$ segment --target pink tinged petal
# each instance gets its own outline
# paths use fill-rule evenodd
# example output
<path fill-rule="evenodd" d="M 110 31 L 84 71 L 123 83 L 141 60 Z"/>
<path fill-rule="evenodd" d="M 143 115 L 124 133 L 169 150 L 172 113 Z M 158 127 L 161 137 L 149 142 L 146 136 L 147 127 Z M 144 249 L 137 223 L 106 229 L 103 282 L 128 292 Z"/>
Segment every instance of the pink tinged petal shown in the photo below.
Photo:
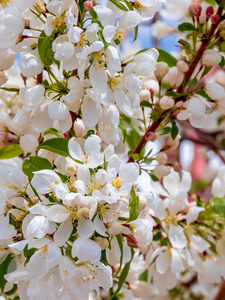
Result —
<path fill-rule="evenodd" d="M 60 225 L 58 229 L 55 233 L 53 238 L 55 243 L 58 247 L 62 247 L 68 240 L 69 239 L 73 229 L 73 225 L 70 219 L 68 219 Z"/>
<path fill-rule="evenodd" d="M 77 27 L 71 27 L 73 28 L 69 29 L 68 34 L 67 33 L 69 41 L 73 43 L 75 43 L 79 42 L 80 38 L 80 34 L 81 34 L 83 30 L 81 28 Z"/>
<path fill-rule="evenodd" d="M 99 112 L 97 108 L 96 107 L 96 102 L 90 98 L 84 100 L 81 106 L 81 110 L 83 115 L 84 122 L 87 127 L 93 127 L 98 123 L 99 119 Z"/>
<path fill-rule="evenodd" d="M 94 9 L 97 14 L 98 18 L 99 18 L 101 23 L 103 26 L 104 27 L 108 25 L 115 25 L 115 20 L 114 15 L 112 10 L 104 6 L 98 5 L 99 6 L 95 6 Z"/>
<path fill-rule="evenodd" d="M 68 145 L 69 153 L 71 156 L 73 158 L 80 161 L 83 161 L 83 154 L 82 150 L 80 146 L 75 140 L 75 138 L 71 138 L 69 141 Z"/>
<path fill-rule="evenodd" d="M 130 101 L 126 94 L 120 89 L 119 90 L 115 89 L 114 92 L 116 103 L 119 108 L 122 112 L 128 116 L 132 116 L 133 114 L 133 110 L 132 110 Z"/>
<path fill-rule="evenodd" d="M 51 102 L 48 106 L 49 117 L 53 120 L 63 120 L 68 117 L 69 111 L 68 107 L 63 103 L 60 101 L 53 101 L 55 102 Z"/>
<path fill-rule="evenodd" d="M 47 233 L 49 229 L 49 222 L 46 217 L 42 216 L 35 216 L 30 222 L 27 227 L 27 235 L 29 240 L 32 240 L 34 237 L 40 239 L 44 237 Z"/>
<path fill-rule="evenodd" d="M 210 244 L 201 237 L 200 236 L 192 235 L 190 238 L 192 247 L 199 252 L 202 253 L 210 248 Z"/>
<path fill-rule="evenodd" d="M 86 239 L 90 238 L 93 234 L 95 230 L 95 228 L 92 221 L 88 219 L 82 218 L 78 218 L 78 233 L 80 237 Z"/>
<path fill-rule="evenodd" d="M 171 271 L 174 275 L 175 274 L 181 270 L 182 266 L 182 262 L 181 257 L 179 253 L 176 249 L 171 248 L 170 250 L 172 254 L 171 259 L 170 265 L 171 269 Z"/>
<path fill-rule="evenodd" d="M 73 243 L 72 250 L 72 257 L 77 257 L 79 261 L 83 262 L 84 261 L 89 261 L 89 262 L 94 264 L 99 262 L 101 258 L 101 249 L 99 245 L 93 241 L 89 239 L 85 239 L 79 238 Z"/>
<path fill-rule="evenodd" d="M 179 113 L 178 112 L 177 119 L 180 120 L 187 120 L 189 117 L 189 112 L 187 109 L 183 111 Z"/>
<path fill-rule="evenodd" d="M 125 164 L 120 168 L 119 172 L 119 176 L 122 181 L 122 184 L 127 183 L 135 183 L 139 175 L 139 168 L 137 164 L 135 163 L 127 163 L 129 164 Z"/>
<path fill-rule="evenodd" d="M 187 245 L 187 240 L 184 234 L 183 229 L 181 226 L 177 225 L 175 226 L 171 226 L 169 230 L 169 234 L 168 235 L 170 242 L 174 248 L 181 249 L 185 248 Z"/>
<path fill-rule="evenodd" d="M 205 126 L 205 120 L 204 116 L 198 117 L 200 116 L 197 116 L 191 115 L 190 120 L 191 125 L 196 128 L 204 128 Z"/>
<path fill-rule="evenodd" d="M 47 212 L 47 217 L 49 221 L 58 222 L 56 223 L 61 223 L 65 221 L 65 220 L 69 218 L 70 213 L 69 213 L 67 208 L 62 205 L 52 205 Z"/>
<path fill-rule="evenodd" d="M 202 207 L 192 206 L 189 210 L 186 216 L 187 224 L 189 224 L 194 221 L 197 220 L 198 217 L 200 212 L 206 210 Z"/>
<path fill-rule="evenodd" d="M 105 39 L 107 43 L 111 43 L 111 41 L 114 37 L 115 35 L 116 27 L 111 25 L 107 25 L 103 28 L 103 32 L 102 32 Z"/>
<path fill-rule="evenodd" d="M 121 61 L 120 56 L 118 51 L 115 47 L 111 46 L 109 46 L 106 50 L 105 52 L 106 56 L 107 66 L 112 77 L 118 72 L 121 71 Z"/>
<path fill-rule="evenodd" d="M 167 270 L 169 265 L 169 261 L 168 252 L 164 252 L 160 253 L 158 257 L 156 259 L 156 267 L 157 271 L 161 274 L 164 274 Z"/>
<path fill-rule="evenodd" d="M 107 76 L 102 65 L 101 66 L 97 64 L 97 66 L 95 66 L 95 63 L 93 63 L 90 68 L 89 71 L 89 75 L 90 81 L 94 89 L 100 93 L 106 93 L 107 91 Z"/>

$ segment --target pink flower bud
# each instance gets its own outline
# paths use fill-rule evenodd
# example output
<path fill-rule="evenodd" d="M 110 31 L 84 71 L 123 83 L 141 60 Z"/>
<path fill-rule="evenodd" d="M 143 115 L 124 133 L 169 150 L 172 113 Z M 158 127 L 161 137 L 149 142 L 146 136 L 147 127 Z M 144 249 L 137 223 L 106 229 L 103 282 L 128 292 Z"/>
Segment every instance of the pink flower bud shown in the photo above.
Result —
<path fill-rule="evenodd" d="M 75 132 L 76 136 L 77 137 L 82 137 L 84 135 L 85 127 L 85 126 L 82 120 L 78 118 L 77 118 L 75 122 L 74 123 L 73 128 Z"/>
<path fill-rule="evenodd" d="M 189 15 L 192 17 L 197 16 L 195 17 L 200 17 L 202 9 L 201 5 L 197 4 L 193 4 L 189 7 L 188 12 L 189 10 Z"/>
<path fill-rule="evenodd" d="M 150 299 L 151 293 L 152 295 L 152 290 L 151 286 L 149 282 L 141 281 L 135 281 L 130 284 L 130 286 L 129 286 L 134 296 L 135 297 L 139 298 L 143 298 Z"/>
<path fill-rule="evenodd" d="M 8 76 L 4 71 L 0 71 L 0 85 L 2 85 L 7 82 L 8 78 Z"/>
<path fill-rule="evenodd" d="M 221 60 L 221 55 L 216 51 L 218 50 L 213 49 L 209 49 L 205 51 L 203 55 L 202 61 L 202 65 L 205 66 L 214 66 L 219 64 Z"/>
<path fill-rule="evenodd" d="M 79 218 L 83 218 L 85 219 L 89 218 L 90 209 L 88 207 L 84 207 L 80 209 L 77 211 L 77 216 L 78 220 Z"/>
<path fill-rule="evenodd" d="M 95 236 L 94 240 L 101 248 L 101 250 L 104 250 L 108 248 L 109 244 L 108 240 L 106 238 L 98 237 L 100 236 L 96 237 Z"/>
<path fill-rule="evenodd" d="M 84 3 L 84 7 L 86 11 L 91 11 L 93 8 L 93 2 L 91 1 L 85 1 Z"/>
<path fill-rule="evenodd" d="M 168 65 L 164 62 L 159 62 L 156 66 L 156 70 L 154 72 L 155 75 L 158 80 L 161 81 L 164 76 L 168 73 L 169 69 Z"/>
<path fill-rule="evenodd" d="M 168 166 L 162 165 L 158 165 L 160 166 L 156 166 L 154 170 L 152 172 L 156 177 L 160 179 L 164 177 L 170 173 L 170 167 Z"/>
<path fill-rule="evenodd" d="M 216 14 L 211 16 L 211 20 L 213 24 L 217 24 L 218 23 L 220 18 L 219 15 Z"/>
<path fill-rule="evenodd" d="M 147 201 L 147 199 L 143 196 L 139 196 L 139 209 L 142 210 L 146 207 Z"/>
<path fill-rule="evenodd" d="M 175 103 L 174 99 L 170 98 L 172 97 L 165 96 L 161 98 L 159 102 L 160 107 L 164 110 L 165 110 L 169 109 L 173 107 Z"/>
<path fill-rule="evenodd" d="M 206 12 L 206 16 L 210 17 L 211 16 L 214 14 L 214 10 L 212 6 L 208 6 L 210 7 L 207 7 Z"/>
<path fill-rule="evenodd" d="M 177 66 L 176 64 L 178 71 L 179 71 L 183 73 L 187 72 L 189 68 L 188 64 L 184 61 L 183 60 L 179 60 L 181 61 L 178 61 Z"/>
<path fill-rule="evenodd" d="M 172 89 L 177 88 L 182 83 L 184 76 L 185 75 L 176 68 L 178 67 L 174 67 L 170 68 L 168 75 L 168 80 L 169 84 Z"/>
<path fill-rule="evenodd" d="M 147 132 L 145 136 L 145 140 L 148 141 L 154 142 L 156 139 L 156 134 L 153 132 Z"/>
<path fill-rule="evenodd" d="M 149 101 L 150 99 L 150 91 L 146 89 L 144 90 L 143 90 L 139 93 L 140 101 Z"/>
<path fill-rule="evenodd" d="M 77 167 L 75 163 L 73 162 L 68 162 L 66 166 L 66 172 L 70 175 L 75 175 L 77 172 Z"/>
<path fill-rule="evenodd" d="M 173 164 L 174 171 L 177 172 L 181 172 L 182 170 L 182 165 L 180 163 L 176 162 Z"/>
<path fill-rule="evenodd" d="M 159 165 L 163 165 L 167 163 L 168 157 L 166 153 L 164 152 L 160 152 L 156 157 L 156 159 L 159 164 Z"/>
<path fill-rule="evenodd" d="M 121 223 L 116 221 L 113 221 L 108 223 L 108 228 L 107 230 L 110 235 L 116 235 L 120 233 L 121 233 L 122 229 L 122 227 Z"/>

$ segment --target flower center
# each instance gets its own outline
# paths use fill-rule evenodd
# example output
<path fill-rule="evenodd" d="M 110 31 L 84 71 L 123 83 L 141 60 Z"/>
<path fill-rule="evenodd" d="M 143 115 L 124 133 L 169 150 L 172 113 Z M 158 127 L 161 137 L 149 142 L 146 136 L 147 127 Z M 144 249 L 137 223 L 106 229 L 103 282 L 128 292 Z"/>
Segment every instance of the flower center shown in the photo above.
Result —
<path fill-rule="evenodd" d="M 120 188 L 122 183 L 122 180 L 118 177 L 114 179 L 111 184 L 115 187 L 118 188 Z"/>

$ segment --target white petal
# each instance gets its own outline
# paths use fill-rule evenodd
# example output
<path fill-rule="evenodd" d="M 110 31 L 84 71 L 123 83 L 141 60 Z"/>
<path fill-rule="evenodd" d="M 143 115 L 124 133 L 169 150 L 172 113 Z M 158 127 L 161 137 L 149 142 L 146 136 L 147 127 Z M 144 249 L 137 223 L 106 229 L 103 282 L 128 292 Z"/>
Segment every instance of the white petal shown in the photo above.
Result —
<path fill-rule="evenodd" d="M 189 224 L 194 221 L 197 220 L 198 217 L 200 212 L 206 210 L 202 207 L 194 206 L 192 206 L 189 210 L 186 216 L 187 224 Z"/>
<path fill-rule="evenodd" d="M 170 250 L 172 254 L 171 259 L 170 268 L 171 266 L 171 271 L 174 275 L 175 274 L 181 270 L 182 266 L 182 261 L 179 253 L 176 249 L 172 248 Z"/>
<path fill-rule="evenodd" d="M 92 64 L 89 70 L 89 75 L 90 81 L 94 89 L 100 93 L 106 93 L 107 91 L 107 76 L 105 72 L 103 67 L 97 66 L 95 68 L 94 64 Z"/>
<path fill-rule="evenodd" d="M 156 267 L 157 271 L 161 274 L 163 274 L 167 271 L 169 264 L 169 260 L 168 253 L 166 252 L 162 252 L 156 259 Z"/>
<path fill-rule="evenodd" d="M 84 122 L 87 127 L 93 127 L 97 124 L 99 120 L 99 116 L 97 107 L 96 106 L 96 102 L 89 98 L 84 100 L 81 106 L 81 110 L 83 115 Z"/>
<path fill-rule="evenodd" d="M 114 37 L 116 29 L 116 27 L 111 25 L 107 25 L 103 28 L 103 32 L 102 32 L 105 39 L 107 43 L 111 43 L 111 41 Z"/>
<path fill-rule="evenodd" d="M 34 238 L 35 237 L 39 239 L 43 238 L 47 233 L 49 228 L 49 222 L 46 217 L 42 216 L 35 216 L 29 223 L 27 227 L 27 235 L 30 240 Z"/>
<path fill-rule="evenodd" d="M 79 144 L 75 141 L 75 138 L 71 138 L 69 141 L 68 145 L 69 153 L 71 156 L 73 158 L 80 161 L 83 161 L 82 156 L 83 158 L 83 153 L 81 148 Z"/>
<path fill-rule="evenodd" d="M 192 247 L 196 250 L 201 253 L 209 249 L 210 248 L 210 244 L 201 237 L 200 236 L 192 235 L 190 238 Z"/>
<path fill-rule="evenodd" d="M 88 219 L 80 218 L 78 220 L 78 233 L 80 237 L 86 239 L 90 238 L 93 234 L 95 230 L 95 228 L 92 221 Z"/>
<path fill-rule="evenodd" d="M 91 135 L 90 138 L 89 136 L 85 142 L 85 146 L 84 144 L 85 151 L 88 156 L 90 156 L 92 152 L 97 151 L 99 152 L 101 148 L 101 145 L 100 147 L 101 140 L 99 136 L 95 135 Z"/>
<path fill-rule="evenodd" d="M 54 120 L 63 120 L 67 117 L 69 113 L 69 109 L 68 108 L 65 104 L 60 101 L 53 101 L 55 102 L 51 102 L 48 106 L 49 117 Z"/>
<path fill-rule="evenodd" d="M 72 250 L 72 257 L 77 257 L 79 261 L 88 261 L 94 264 L 99 262 L 101 257 L 101 249 L 99 245 L 93 241 L 89 239 L 85 239 L 79 238 L 73 243 Z"/>
<path fill-rule="evenodd" d="M 66 221 L 61 224 L 56 232 L 55 231 L 54 237 L 54 241 L 58 247 L 60 247 L 64 245 L 68 240 L 71 234 L 73 229 L 73 225 L 70 219 L 67 219 Z"/>
<path fill-rule="evenodd" d="M 142 20 L 142 19 L 141 15 L 134 11 L 127 11 L 129 12 L 125 12 L 120 19 L 119 26 L 123 28 L 124 26 L 129 29 L 136 27 Z"/>
<path fill-rule="evenodd" d="M 170 227 L 168 236 L 171 243 L 174 248 L 181 249 L 185 248 L 187 245 L 187 240 L 184 234 L 183 229 L 181 226 L 177 225 L 176 226 L 172 226 Z"/>
<path fill-rule="evenodd" d="M 120 89 L 120 90 L 115 89 L 114 92 L 116 103 L 119 108 L 122 112 L 128 116 L 132 116 L 133 114 L 133 112 L 131 108 L 131 104 L 129 99 L 127 95 Z"/>
<path fill-rule="evenodd" d="M 109 70 L 112 77 L 118 72 L 121 71 L 121 61 L 120 56 L 118 51 L 115 47 L 111 46 L 110 46 L 106 49 L 105 53 L 107 56 L 106 55 L 107 66 Z"/>
<path fill-rule="evenodd" d="M 67 208 L 62 205 L 52 205 L 47 212 L 47 217 L 49 221 L 58 222 L 56 223 L 61 223 L 65 221 L 65 220 L 69 218 L 70 213 L 69 213 Z"/>
<path fill-rule="evenodd" d="M 137 164 L 135 163 L 127 163 L 122 166 L 119 171 L 119 176 L 122 181 L 122 184 L 127 183 L 135 183 L 139 175 L 139 168 Z"/>
<path fill-rule="evenodd" d="M 83 30 L 81 28 L 77 27 L 73 27 L 68 31 L 68 35 L 67 33 L 70 42 L 75 43 L 79 42 L 80 38 L 80 34 L 81 34 Z"/>
<path fill-rule="evenodd" d="M 112 10 L 104 6 L 98 5 L 94 7 L 94 9 L 97 14 L 98 18 L 99 18 L 101 23 L 103 26 L 104 28 L 107 25 L 114 25 L 115 23 L 114 15 L 113 14 Z"/>

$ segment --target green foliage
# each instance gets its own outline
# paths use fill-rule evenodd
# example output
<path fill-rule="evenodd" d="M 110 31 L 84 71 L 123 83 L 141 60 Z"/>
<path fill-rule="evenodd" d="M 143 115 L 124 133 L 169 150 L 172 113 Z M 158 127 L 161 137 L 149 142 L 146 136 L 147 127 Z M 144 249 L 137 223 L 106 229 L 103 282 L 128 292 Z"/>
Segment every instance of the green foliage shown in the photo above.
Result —
<path fill-rule="evenodd" d="M 64 138 L 55 138 L 47 140 L 41 144 L 37 147 L 37 150 L 44 149 L 61 155 L 66 157 L 69 156 L 70 156 L 68 149 L 68 140 Z"/>
<path fill-rule="evenodd" d="M 177 63 L 177 59 L 173 56 L 164 50 L 157 48 L 157 49 L 159 53 L 158 62 L 162 61 L 168 64 L 169 67 L 173 67 L 176 66 Z"/>
<path fill-rule="evenodd" d="M 144 271 L 141 275 L 140 273 L 138 280 L 140 281 L 144 281 L 147 282 L 148 280 L 148 270 Z"/>
<path fill-rule="evenodd" d="M 86 139 L 92 135 L 96 133 L 95 132 L 94 130 L 88 130 L 88 133 L 87 131 L 86 136 L 85 134 L 82 138 Z"/>
<path fill-rule="evenodd" d="M 12 144 L 14 145 L 10 145 L 2 146 L 0 148 L 0 160 L 3 159 L 8 159 L 13 158 L 19 156 L 24 152 L 18 144 Z"/>
<path fill-rule="evenodd" d="M 9 265 L 13 258 L 12 254 L 10 253 L 0 265 L 0 288 L 3 294 L 3 291 L 7 281 L 5 280 L 4 275 L 8 274 L 7 273 L 7 270 Z"/>
<path fill-rule="evenodd" d="M 185 23 L 181 23 L 178 27 L 178 29 L 180 32 L 189 31 L 196 31 L 197 33 L 197 30 L 193 24 L 187 22 L 183 22 Z"/>
<path fill-rule="evenodd" d="M 121 117 L 119 121 L 119 126 L 117 126 L 121 129 L 123 136 L 123 144 L 125 142 L 127 134 L 127 130 L 123 123 Z"/>
<path fill-rule="evenodd" d="M 174 141 L 177 136 L 179 132 L 179 128 L 177 126 L 175 121 L 174 120 L 170 120 L 171 124 L 172 124 L 171 135 L 171 136 Z"/>
<path fill-rule="evenodd" d="M 32 179 L 34 175 L 33 172 L 41 170 L 46 169 L 52 170 L 52 166 L 50 162 L 46 159 L 41 157 L 36 156 L 32 156 L 24 161 L 22 167 L 23 172 L 28 176 L 29 180 L 31 180 Z"/>
<path fill-rule="evenodd" d="M 52 44 L 55 38 L 54 37 L 54 32 L 49 36 L 46 35 L 44 31 L 41 32 L 40 37 L 38 40 L 38 52 L 41 59 L 41 60 L 46 67 L 51 65 L 53 63 L 54 59 L 54 53 L 52 48 Z"/>
<path fill-rule="evenodd" d="M 137 219 L 140 213 L 139 204 L 139 198 L 135 193 L 135 191 L 134 186 L 132 186 L 130 194 L 129 203 L 129 218 L 127 222 L 129 222 L 133 221 Z"/>
<path fill-rule="evenodd" d="M 143 107 L 147 107 L 152 108 L 152 104 L 149 102 L 145 100 L 143 101 L 139 104 Z"/>
<path fill-rule="evenodd" d="M 57 129 L 53 128 L 51 128 L 49 129 L 44 132 L 44 135 L 48 135 L 49 134 L 54 135 L 59 137 L 60 135 Z"/>
<path fill-rule="evenodd" d="M 191 49 L 191 45 L 185 40 L 181 39 L 180 38 L 178 42 L 184 46 L 189 49 Z"/>
<path fill-rule="evenodd" d="M 128 11 L 128 8 L 127 10 L 126 6 L 123 5 L 120 1 L 116 0 L 108 0 L 120 9 L 124 11 Z"/>
<path fill-rule="evenodd" d="M 210 204 L 213 210 L 213 212 L 219 215 L 224 218 L 225 218 L 225 198 L 220 198 L 212 197 L 210 200 Z"/>
<path fill-rule="evenodd" d="M 140 140 L 141 138 L 140 134 L 138 133 L 136 129 L 132 128 L 130 132 L 129 133 L 128 135 L 127 133 L 126 140 L 130 150 L 133 152 L 136 146 Z"/>

